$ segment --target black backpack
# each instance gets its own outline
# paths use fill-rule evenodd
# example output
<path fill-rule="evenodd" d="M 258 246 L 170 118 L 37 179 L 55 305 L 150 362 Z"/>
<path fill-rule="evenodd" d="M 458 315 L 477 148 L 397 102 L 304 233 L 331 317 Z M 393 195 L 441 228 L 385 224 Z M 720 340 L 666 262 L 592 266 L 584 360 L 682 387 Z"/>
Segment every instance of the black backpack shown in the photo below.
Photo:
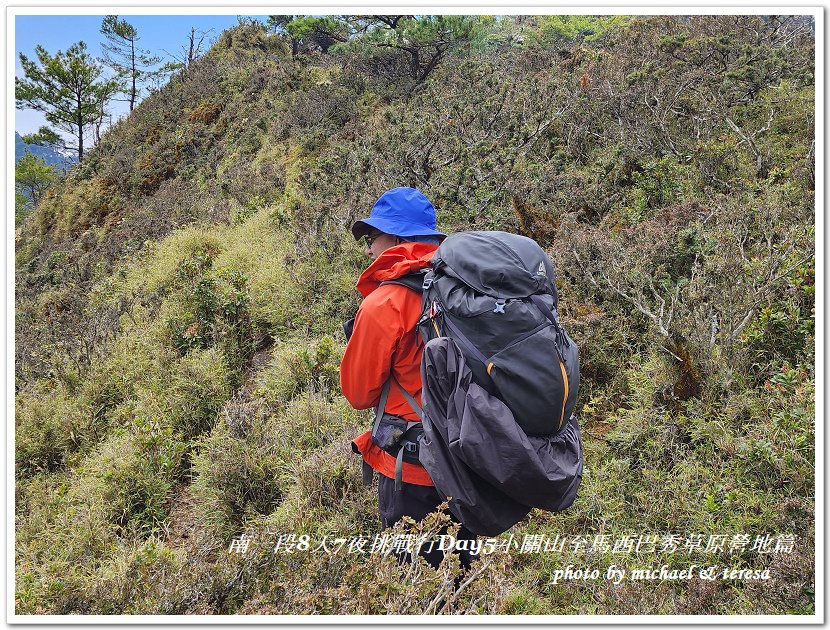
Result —
<path fill-rule="evenodd" d="M 427 470 L 440 493 L 450 498 L 449 506 L 454 515 L 476 534 L 497 535 L 522 519 L 532 507 L 558 512 L 572 505 L 582 478 L 583 456 L 579 424 L 572 414 L 579 384 L 579 350 L 559 322 L 553 268 L 549 258 L 533 239 L 502 232 L 466 232 L 448 236 L 434 254 L 430 269 L 383 283 L 402 285 L 423 294 L 423 313 L 417 327 L 426 344 L 421 367 L 424 409 L 396 383 L 423 422 L 411 422 L 383 413 L 392 379 L 385 384 L 372 433 L 373 441 L 396 458 L 396 488 L 400 487 L 402 461 L 419 461 Z"/>
<path fill-rule="evenodd" d="M 451 235 L 444 240 L 433 257 L 430 271 L 424 277 L 424 313 L 418 326 L 425 342 L 440 335 L 450 337 L 457 343 L 473 373 L 473 381 L 506 404 L 521 428 L 530 436 L 549 436 L 564 430 L 575 406 L 579 383 L 579 353 L 576 345 L 561 325 L 557 311 L 558 300 L 552 263 L 542 248 L 531 238 L 503 232 L 464 232 Z"/>

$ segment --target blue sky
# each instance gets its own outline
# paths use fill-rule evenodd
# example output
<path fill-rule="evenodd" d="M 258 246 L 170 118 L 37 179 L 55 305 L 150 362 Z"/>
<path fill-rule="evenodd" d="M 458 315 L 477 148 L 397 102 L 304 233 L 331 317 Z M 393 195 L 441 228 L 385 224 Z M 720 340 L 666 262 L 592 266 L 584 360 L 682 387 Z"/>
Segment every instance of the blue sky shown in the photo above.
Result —
<path fill-rule="evenodd" d="M 104 14 L 96 15 L 14 15 L 15 49 L 15 75 L 22 76 L 19 60 L 20 52 L 35 60 L 35 46 L 39 44 L 53 55 L 59 50 L 65 50 L 74 43 L 84 41 L 93 56 L 102 56 L 100 45 L 103 38 L 99 31 Z M 225 30 L 238 24 L 237 14 L 217 15 L 131 15 L 122 12 L 119 16 L 137 28 L 140 37 L 139 46 L 168 59 L 165 50 L 174 55 L 180 55 L 192 28 L 202 31 L 211 31 L 205 41 L 213 41 Z M 33 110 L 15 110 L 15 129 L 22 134 L 33 133 L 46 122 L 42 114 Z M 129 106 L 125 103 L 114 103 L 115 118 L 126 114 Z M 253 16 L 264 21 L 268 16 Z"/>

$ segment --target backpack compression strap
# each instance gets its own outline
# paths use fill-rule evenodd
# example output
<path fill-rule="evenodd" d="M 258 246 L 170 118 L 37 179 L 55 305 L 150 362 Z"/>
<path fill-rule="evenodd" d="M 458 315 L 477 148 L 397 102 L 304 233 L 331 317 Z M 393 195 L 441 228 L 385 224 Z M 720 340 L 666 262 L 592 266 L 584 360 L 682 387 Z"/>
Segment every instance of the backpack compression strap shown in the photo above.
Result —
<path fill-rule="evenodd" d="M 566 336 L 562 328 L 555 310 L 551 310 L 544 302 L 539 295 L 531 295 L 530 299 L 545 316 L 554 326 L 559 341 L 564 347 L 569 347 L 570 345 Z M 564 357 L 559 356 L 562 358 L 564 363 Z M 556 352 L 559 352 L 558 347 Z"/>
<path fill-rule="evenodd" d="M 452 322 L 451 318 L 444 318 L 443 322 L 450 330 L 455 338 L 472 353 L 475 358 L 485 365 L 488 365 L 488 360 L 468 337 Z M 556 315 L 542 300 L 538 295 L 530 295 L 530 299 L 553 325 L 557 335 L 565 346 L 569 345 Z"/>

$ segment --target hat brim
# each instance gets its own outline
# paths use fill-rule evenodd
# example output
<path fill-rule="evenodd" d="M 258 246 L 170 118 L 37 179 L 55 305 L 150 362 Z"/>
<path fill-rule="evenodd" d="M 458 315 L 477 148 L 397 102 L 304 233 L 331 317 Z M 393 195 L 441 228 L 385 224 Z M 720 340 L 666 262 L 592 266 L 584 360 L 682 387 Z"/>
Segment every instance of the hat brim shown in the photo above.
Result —
<path fill-rule="evenodd" d="M 351 230 L 355 239 L 359 240 L 370 232 L 373 228 L 385 233 L 408 238 L 418 236 L 434 236 L 442 238 L 446 238 L 446 234 L 434 230 L 424 229 L 423 227 L 412 230 L 402 229 L 397 221 L 392 221 L 381 218 L 377 218 L 369 217 L 355 222 L 352 226 Z"/>

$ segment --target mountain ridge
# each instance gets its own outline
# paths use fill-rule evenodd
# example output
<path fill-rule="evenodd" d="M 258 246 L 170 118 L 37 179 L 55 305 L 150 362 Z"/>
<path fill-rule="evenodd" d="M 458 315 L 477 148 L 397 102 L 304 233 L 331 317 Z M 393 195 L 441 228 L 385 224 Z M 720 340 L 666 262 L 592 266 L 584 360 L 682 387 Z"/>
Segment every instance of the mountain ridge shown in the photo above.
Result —
<path fill-rule="evenodd" d="M 35 155 L 41 158 L 49 165 L 65 168 L 77 162 L 73 158 L 64 156 L 49 147 L 33 144 L 27 144 L 19 133 L 15 131 L 15 162 L 19 161 L 27 152 Z"/>

